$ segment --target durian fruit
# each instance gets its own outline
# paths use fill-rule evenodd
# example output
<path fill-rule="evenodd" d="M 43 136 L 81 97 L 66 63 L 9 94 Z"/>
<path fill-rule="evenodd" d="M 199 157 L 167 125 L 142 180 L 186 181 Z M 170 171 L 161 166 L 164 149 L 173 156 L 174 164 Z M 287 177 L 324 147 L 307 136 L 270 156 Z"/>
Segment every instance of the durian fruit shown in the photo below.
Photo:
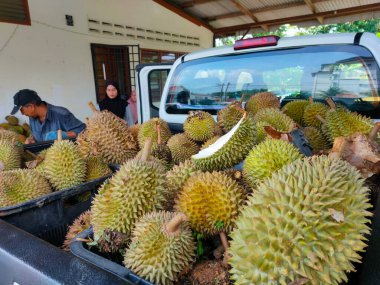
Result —
<path fill-rule="evenodd" d="M 132 241 L 124 256 L 124 265 L 142 278 L 155 284 L 168 285 L 176 284 L 182 272 L 190 267 L 194 261 L 196 246 L 190 229 L 186 221 L 186 215 L 162 211 L 150 213 L 145 215 L 137 222 L 132 234 Z"/>
<path fill-rule="evenodd" d="M 21 158 L 20 154 L 21 154 L 19 147 L 16 146 L 14 142 L 10 141 L 11 140 L 0 139 L 0 171 L 10 170 L 20 168 L 21 166 Z"/>
<path fill-rule="evenodd" d="M 302 126 L 303 124 L 303 120 L 304 112 L 306 107 L 309 103 L 309 101 L 305 100 L 293 100 L 284 105 L 282 109 L 281 110 L 288 116 L 295 121 L 298 125 Z"/>
<path fill-rule="evenodd" d="M 58 134 L 58 140 L 47 150 L 44 161 L 44 173 L 46 177 L 55 189 L 60 190 L 78 185 L 84 181 L 86 177 L 86 164 L 80 153 L 80 152 L 76 144 L 68 140 L 62 140 L 62 133 L 59 129 Z"/>
<path fill-rule="evenodd" d="M 263 123 L 265 122 L 277 131 L 285 133 L 289 133 L 295 129 L 296 125 L 294 121 L 289 117 L 283 113 L 279 110 L 274 108 L 268 108 L 261 110 L 254 116 L 254 120 L 257 125 L 256 127 L 259 134 L 257 143 L 260 142 L 259 138 L 261 139 L 265 138 L 264 133 L 265 135 L 264 127 L 267 126 Z M 260 125 L 260 130 L 258 129 Z"/>
<path fill-rule="evenodd" d="M 152 118 L 146 122 L 141 125 L 138 135 L 138 142 L 141 149 L 143 148 L 145 141 L 147 138 L 151 138 L 153 142 L 153 146 L 156 144 L 157 140 L 157 129 L 156 125 L 159 124 L 160 126 L 162 143 L 167 143 L 172 134 L 168 125 L 165 121 L 159 118 Z"/>
<path fill-rule="evenodd" d="M 268 138 L 263 142 L 255 146 L 249 153 L 243 165 L 244 177 L 248 183 L 252 188 L 258 183 L 264 179 L 271 176 L 273 173 L 283 167 L 283 166 L 303 157 L 296 147 L 287 141 Z"/>
<path fill-rule="evenodd" d="M 238 184 L 238 183 L 223 173 L 213 171 L 212 173 L 208 172 L 192 175 L 184 184 L 182 190 L 178 195 L 176 202 L 175 209 L 179 212 L 184 213 L 189 219 L 192 229 L 200 233 L 207 235 L 212 235 L 224 232 L 228 232 L 233 228 L 235 220 L 239 214 L 239 210 L 244 201 L 244 190 Z"/>
<path fill-rule="evenodd" d="M 305 107 L 303 119 L 304 123 L 304 125 L 317 128 L 317 129 L 321 129 L 322 125 L 322 123 L 320 119 L 319 118 L 325 119 L 326 116 L 326 112 L 329 110 L 328 106 L 322 103 L 318 102 L 312 102 Z"/>
<path fill-rule="evenodd" d="M 191 139 L 198 142 L 204 142 L 214 136 L 214 130 L 216 126 L 216 123 L 210 113 L 202 111 L 190 111 L 188 116 L 185 121 L 183 126 L 185 134 Z"/>
<path fill-rule="evenodd" d="M 197 170 L 194 163 L 190 159 L 185 161 L 178 164 L 180 165 L 175 165 L 171 170 L 166 173 L 166 181 L 167 191 L 165 194 L 165 210 L 171 211 L 175 203 L 175 200 L 178 194 L 182 189 L 183 186 L 187 179 L 194 175 L 201 173 L 201 171 Z"/>
<path fill-rule="evenodd" d="M 85 129 L 77 135 L 76 139 L 76 143 L 83 158 L 87 158 L 90 156 L 97 156 L 96 149 L 93 144 L 89 141 L 88 136 L 87 138 L 88 133 L 87 129 Z"/>
<path fill-rule="evenodd" d="M 241 120 L 226 134 L 221 137 L 213 144 L 207 148 L 192 156 L 192 158 L 198 169 L 205 171 L 220 170 L 229 168 L 239 163 L 243 160 L 255 143 L 255 128 L 254 123 L 251 117 L 245 114 Z"/>
<path fill-rule="evenodd" d="M 85 159 L 86 164 L 87 168 L 86 175 L 86 181 L 90 181 L 107 175 L 110 175 L 112 172 L 107 163 L 104 162 L 101 157 L 98 157 L 92 156 Z"/>
<path fill-rule="evenodd" d="M 69 228 L 67 233 L 63 244 L 62 249 L 69 252 L 70 250 L 70 245 L 72 241 L 77 235 L 85 230 L 91 226 L 90 220 L 91 214 L 89 210 L 83 213 L 78 217 L 77 217 Z"/>
<path fill-rule="evenodd" d="M 9 115 L 5 117 L 5 118 L 8 123 L 9 124 L 13 126 L 17 126 L 19 123 L 19 122 L 18 118 L 12 115 Z"/>
<path fill-rule="evenodd" d="M 24 133 L 26 137 L 27 137 L 31 136 L 31 132 L 30 127 L 27 123 L 24 123 L 22 126 L 23 130 L 24 128 Z"/>
<path fill-rule="evenodd" d="M 250 114 L 255 115 L 261 110 L 267 108 L 272 108 L 279 109 L 280 107 L 280 102 L 276 95 L 275 95 L 271 92 L 260 92 L 251 96 L 247 102 L 246 103 L 245 108 Z"/>
<path fill-rule="evenodd" d="M 129 126 L 129 129 L 132 135 L 136 142 L 137 141 L 138 143 L 138 134 L 142 125 L 140 124 L 137 124 Z"/>
<path fill-rule="evenodd" d="M 316 152 L 329 149 L 330 145 L 326 140 L 321 132 L 317 128 L 313 127 L 306 127 L 302 130 L 305 136 L 309 142 L 314 152 Z"/>
<path fill-rule="evenodd" d="M 133 159 L 128 161 L 121 166 L 119 171 L 112 176 L 107 182 L 103 184 L 93 201 L 91 209 L 91 220 L 94 232 L 95 241 L 99 240 L 104 234 L 106 230 L 129 237 L 132 230 L 137 220 L 146 213 L 162 209 L 165 201 L 165 192 L 167 191 L 165 185 L 165 170 L 161 163 L 156 160 L 148 160 L 151 148 L 151 139 L 147 139 L 142 155 L 140 160 Z M 113 245 L 101 245 L 100 250 L 110 249 L 117 250 Z"/>
<path fill-rule="evenodd" d="M 245 96 L 242 96 L 242 100 L 233 102 L 226 107 L 218 111 L 217 116 L 217 121 L 218 125 L 222 128 L 225 133 L 229 132 L 240 120 L 242 118 L 244 114 L 244 110 L 242 106 L 242 101 L 244 97 Z"/>
<path fill-rule="evenodd" d="M 167 145 L 169 148 L 172 156 L 173 162 L 177 164 L 191 158 L 192 155 L 196 154 L 199 150 L 199 146 L 189 138 L 184 134 L 186 133 L 181 133 L 175 135 L 171 137 L 167 143 Z"/>
<path fill-rule="evenodd" d="M 137 143 L 131 133 L 125 121 L 124 121 L 112 113 L 105 110 L 100 112 L 96 110 L 95 106 L 90 102 L 89 104 L 94 113 L 94 117 L 88 121 L 87 128 L 87 139 L 92 145 L 96 147 L 96 155 L 103 157 L 104 161 L 108 163 L 113 163 L 120 164 L 134 157 L 138 151 Z"/>
<path fill-rule="evenodd" d="M 171 152 L 168 146 L 164 143 L 162 143 L 161 134 L 161 129 L 160 125 L 157 120 L 156 122 L 157 134 L 157 144 L 155 144 L 152 148 L 151 155 L 156 158 L 160 160 L 166 165 L 170 165 L 172 158 Z"/>
<path fill-rule="evenodd" d="M 216 124 L 213 132 L 213 136 L 222 136 L 224 133 L 221 127 L 217 124 Z"/>
<path fill-rule="evenodd" d="M 207 148 L 211 145 L 215 143 L 220 137 L 221 136 L 215 136 L 211 138 L 210 139 L 203 143 L 200 149 L 202 150 Z"/>
<path fill-rule="evenodd" d="M 354 270 L 353 262 L 359 262 L 361 258 L 359 254 L 365 247 L 366 235 L 371 231 L 368 225 L 371 214 L 368 210 L 371 206 L 368 202 L 369 189 L 363 185 L 364 181 L 357 170 L 346 162 L 338 159 L 331 159 L 326 156 L 312 156 L 314 157 L 300 159 L 274 173 L 271 178 L 264 180 L 256 189 L 236 222 L 236 227 L 230 235 L 232 239 L 229 250 L 232 278 L 235 284 L 338 284 L 347 280 L 346 272 Z"/>
<path fill-rule="evenodd" d="M 221 171 L 220 172 L 226 175 L 237 182 L 242 188 L 245 192 L 245 197 L 250 193 L 252 192 L 252 187 L 247 182 L 245 178 L 244 179 L 244 175 L 243 171 L 236 169 L 230 168 L 232 169 L 228 169 Z"/>
<path fill-rule="evenodd" d="M 12 131 L 7 130 L 3 129 L 0 128 L 0 140 L 9 140 L 13 142 L 17 142 L 19 141 L 19 137 L 18 134 Z"/>
<path fill-rule="evenodd" d="M 34 199 L 47 194 L 51 193 L 51 188 L 47 180 L 41 175 L 37 171 L 29 169 L 15 169 L 17 170 L 1 171 L 0 174 L 0 207 L 10 206 L 14 205 Z"/>

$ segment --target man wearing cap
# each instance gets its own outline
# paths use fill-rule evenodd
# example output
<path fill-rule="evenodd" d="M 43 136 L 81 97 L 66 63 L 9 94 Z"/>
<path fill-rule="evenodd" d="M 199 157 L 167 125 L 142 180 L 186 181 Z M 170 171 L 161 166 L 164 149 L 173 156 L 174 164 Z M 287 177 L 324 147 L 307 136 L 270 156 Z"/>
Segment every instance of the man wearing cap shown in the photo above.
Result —
<path fill-rule="evenodd" d="M 56 139 L 58 130 L 63 130 L 63 138 L 73 138 L 85 128 L 85 124 L 78 120 L 67 108 L 52 105 L 41 100 L 41 99 L 35 91 L 27 89 L 24 89 L 17 92 L 14 96 L 14 107 L 11 113 L 13 115 L 20 110 L 22 114 L 29 117 L 29 121 L 32 137 L 27 138 L 26 143 L 32 143 Z"/>

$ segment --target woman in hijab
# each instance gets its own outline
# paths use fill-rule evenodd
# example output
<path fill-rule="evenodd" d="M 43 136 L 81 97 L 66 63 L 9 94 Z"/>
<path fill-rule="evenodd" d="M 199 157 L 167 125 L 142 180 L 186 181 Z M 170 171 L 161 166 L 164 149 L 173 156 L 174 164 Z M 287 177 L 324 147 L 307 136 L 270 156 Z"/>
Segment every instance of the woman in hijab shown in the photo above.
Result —
<path fill-rule="evenodd" d="M 125 120 L 129 125 L 133 124 L 133 120 L 132 115 L 128 107 L 128 102 L 122 99 L 120 93 L 119 88 L 117 82 L 111 80 L 107 80 L 105 85 L 106 91 L 107 96 L 99 103 L 99 107 L 101 111 L 103 110 L 107 110 L 111 112 L 117 116 Z"/>

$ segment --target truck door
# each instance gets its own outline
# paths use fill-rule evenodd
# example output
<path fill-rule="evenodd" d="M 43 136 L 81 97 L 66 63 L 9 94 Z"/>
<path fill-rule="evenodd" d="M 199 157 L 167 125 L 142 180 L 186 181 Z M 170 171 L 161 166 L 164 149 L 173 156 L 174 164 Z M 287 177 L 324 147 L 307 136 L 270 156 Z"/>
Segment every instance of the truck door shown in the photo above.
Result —
<path fill-rule="evenodd" d="M 172 64 L 173 63 L 164 63 L 160 64 L 139 64 L 136 68 L 136 92 L 138 100 L 138 120 L 140 124 L 154 117 L 159 117 L 159 108 L 163 89 Z"/>

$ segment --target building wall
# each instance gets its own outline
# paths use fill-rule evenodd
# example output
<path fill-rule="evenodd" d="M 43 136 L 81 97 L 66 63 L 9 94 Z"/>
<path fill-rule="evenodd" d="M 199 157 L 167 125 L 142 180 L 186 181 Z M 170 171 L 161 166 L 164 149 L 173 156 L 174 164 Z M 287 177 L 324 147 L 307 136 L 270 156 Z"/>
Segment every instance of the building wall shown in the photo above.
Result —
<path fill-rule="evenodd" d="M 198 26 L 149 0 L 29 0 L 29 6 L 32 25 L 28 26 L 0 23 L 0 123 L 13 107 L 13 95 L 20 89 L 27 88 L 36 90 L 43 99 L 47 102 L 69 108 L 81 121 L 92 114 L 86 102 L 96 100 L 90 44 L 95 43 L 114 45 L 122 45 L 137 44 L 142 48 L 184 52 L 190 52 L 212 46 L 212 32 L 202 27 Z M 151 30 L 157 30 L 165 32 L 198 37 L 198 46 L 191 46 L 146 39 L 110 36 L 102 33 L 89 31 L 88 19 L 92 19 Z M 74 21 L 74 27 L 67 26 L 65 20 L 65 14 L 73 15 Z M 23 121 L 28 120 L 18 112 L 17 116 Z"/>

